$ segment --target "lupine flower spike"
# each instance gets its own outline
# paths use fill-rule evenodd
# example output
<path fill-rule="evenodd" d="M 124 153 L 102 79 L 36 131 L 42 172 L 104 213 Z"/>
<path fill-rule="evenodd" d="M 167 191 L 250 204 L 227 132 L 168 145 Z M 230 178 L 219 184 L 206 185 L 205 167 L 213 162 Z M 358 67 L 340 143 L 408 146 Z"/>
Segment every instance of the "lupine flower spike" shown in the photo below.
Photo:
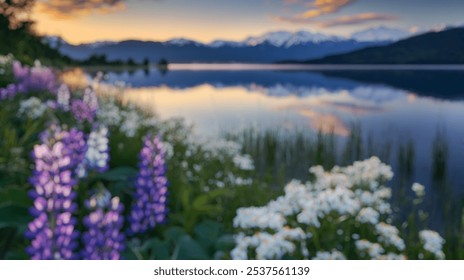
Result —
<path fill-rule="evenodd" d="M 73 188 L 77 183 L 76 168 L 83 159 L 85 148 L 84 134 L 78 130 L 64 131 L 53 125 L 49 130 L 42 133 L 41 138 L 42 144 L 34 146 L 33 156 L 35 168 L 30 181 L 34 188 L 30 193 L 34 201 L 31 210 L 34 220 L 29 223 L 25 236 L 32 241 L 27 250 L 32 259 L 46 260 L 51 259 L 73 259 L 77 257 L 74 251 L 77 245 L 78 233 L 75 228 L 76 221 L 72 216 L 77 207 L 74 201 L 76 195 Z"/>
<path fill-rule="evenodd" d="M 92 196 L 86 203 L 87 208 L 92 212 L 88 216 L 84 218 L 84 224 L 87 229 L 83 236 L 83 243 L 85 247 L 82 253 L 82 258 L 86 260 L 116 260 L 120 259 L 120 254 L 124 247 L 124 236 L 122 232 L 123 220 L 122 212 L 123 210 L 123 206 L 118 197 L 111 198 L 111 194 L 106 190 L 105 190 Z"/>
<path fill-rule="evenodd" d="M 158 224 L 164 223 L 166 219 L 167 210 L 167 190 L 168 182 L 166 176 L 165 150 L 161 141 L 160 137 L 152 138 L 148 136 L 144 140 L 144 144 L 139 156 L 139 173 L 136 179 L 135 186 L 135 191 L 134 202 L 130 216 L 130 233 L 134 234 L 139 233 L 143 233 L 153 228 Z"/>

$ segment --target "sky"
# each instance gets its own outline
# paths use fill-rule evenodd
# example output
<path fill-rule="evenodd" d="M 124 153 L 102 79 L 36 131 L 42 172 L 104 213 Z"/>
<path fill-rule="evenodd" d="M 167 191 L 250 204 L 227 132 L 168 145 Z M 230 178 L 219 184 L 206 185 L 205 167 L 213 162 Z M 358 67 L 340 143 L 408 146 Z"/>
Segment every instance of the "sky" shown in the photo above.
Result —
<path fill-rule="evenodd" d="M 35 20 L 38 33 L 44 35 L 58 35 L 73 44 L 98 41 L 134 39 L 160 41 L 176 38 L 187 38 L 207 43 L 216 39 L 235 40 L 242 40 L 249 36 L 260 35 L 267 32 L 284 30 L 291 31 L 304 30 L 346 36 L 353 32 L 372 27 L 384 26 L 413 31 L 425 31 L 451 25 L 463 25 L 464 0 L 459 0 L 38 0 L 30 16 Z"/>

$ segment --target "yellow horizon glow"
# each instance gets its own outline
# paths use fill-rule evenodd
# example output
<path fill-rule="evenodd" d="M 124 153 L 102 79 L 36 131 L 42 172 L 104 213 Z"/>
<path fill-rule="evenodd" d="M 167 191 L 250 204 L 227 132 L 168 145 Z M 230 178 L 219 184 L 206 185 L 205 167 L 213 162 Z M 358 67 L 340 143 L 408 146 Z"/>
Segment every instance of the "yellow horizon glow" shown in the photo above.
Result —
<path fill-rule="evenodd" d="M 296 31 L 303 29 L 319 32 L 330 33 L 339 32 L 342 30 L 332 30 L 328 32 L 313 26 L 309 29 L 307 25 L 289 25 L 275 22 L 270 18 L 257 20 L 253 22 L 239 21 L 231 25 L 226 22 L 218 21 L 214 24 L 210 21 L 199 18 L 187 19 L 172 17 L 150 17 L 141 16 L 128 9 L 106 14 L 93 14 L 71 17 L 56 17 L 37 8 L 32 11 L 31 19 L 36 22 L 35 29 L 39 35 L 58 35 L 71 44 L 77 44 L 108 40 L 118 41 L 131 39 L 155 41 L 164 41 L 175 38 L 183 37 L 205 43 L 218 39 L 231 40 L 243 40 L 249 36 L 256 36 L 271 31 L 281 30 Z"/>

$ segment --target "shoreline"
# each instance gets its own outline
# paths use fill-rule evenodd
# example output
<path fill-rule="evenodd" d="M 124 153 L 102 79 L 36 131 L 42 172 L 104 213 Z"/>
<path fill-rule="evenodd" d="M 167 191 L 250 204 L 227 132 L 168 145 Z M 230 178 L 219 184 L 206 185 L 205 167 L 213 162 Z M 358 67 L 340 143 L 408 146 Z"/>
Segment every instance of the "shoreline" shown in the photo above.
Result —
<path fill-rule="evenodd" d="M 323 64 L 275 64 L 231 63 L 171 63 L 169 66 L 169 70 L 200 71 L 216 70 L 227 71 L 245 71 L 266 70 L 270 71 L 275 70 L 291 71 L 312 70 L 336 71 L 343 70 L 356 70 L 360 71 L 367 70 L 377 70 L 381 71 L 402 70 L 433 71 L 464 71 L 464 64 Z"/>

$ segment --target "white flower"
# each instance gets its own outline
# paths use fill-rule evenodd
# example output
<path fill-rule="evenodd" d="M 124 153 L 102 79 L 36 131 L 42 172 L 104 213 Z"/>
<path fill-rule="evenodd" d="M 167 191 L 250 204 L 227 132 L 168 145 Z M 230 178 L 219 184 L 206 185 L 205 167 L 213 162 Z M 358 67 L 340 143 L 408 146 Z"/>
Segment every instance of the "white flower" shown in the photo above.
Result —
<path fill-rule="evenodd" d="M 47 104 L 42 102 L 39 98 L 35 97 L 31 97 L 30 99 L 24 100 L 20 102 L 20 106 L 18 112 L 18 116 L 27 116 L 28 118 L 35 119 L 42 117 L 48 107 Z"/>
<path fill-rule="evenodd" d="M 122 123 L 120 127 L 120 130 L 128 137 L 134 137 L 138 130 L 142 119 L 138 112 L 134 110 L 130 110 L 128 111 L 124 111 L 121 113 L 122 117 Z"/>
<path fill-rule="evenodd" d="M 158 123 L 159 122 L 157 117 L 153 116 L 151 117 L 145 118 L 143 122 L 143 125 L 146 127 L 156 127 L 156 126 Z"/>
<path fill-rule="evenodd" d="M 379 213 L 373 209 L 369 207 L 361 209 L 356 218 L 356 220 L 360 222 L 361 223 L 369 223 L 374 225 L 378 223 L 379 221 Z"/>
<path fill-rule="evenodd" d="M 419 236 L 423 244 L 425 250 L 433 254 L 434 254 L 437 259 L 444 259 L 445 257 L 443 250 L 442 252 L 442 247 L 445 242 L 445 241 L 437 232 L 430 230 L 424 230 L 419 232 Z"/>
<path fill-rule="evenodd" d="M 399 250 L 404 250 L 406 246 L 405 245 L 404 240 L 402 240 L 399 236 L 399 230 L 395 227 L 391 225 L 381 222 L 375 226 L 376 231 L 379 235 L 379 240 L 387 245 L 391 245 L 396 247 Z"/>
<path fill-rule="evenodd" d="M 413 190 L 417 197 L 423 197 L 425 194 L 425 187 L 422 185 L 418 183 L 414 183 L 412 186 L 412 190 Z"/>
<path fill-rule="evenodd" d="M 246 170 L 251 171 L 249 170 L 254 170 L 254 164 L 253 160 L 250 155 L 235 155 L 233 158 L 233 162 L 235 166 L 239 168 L 239 169 Z"/>
<path fill-rule="evenodd" d="M 366 240 L 359 240 L 355 242 L 355 245 L 358 251 L 366 253 L 368 253 L 371 258 L 373 259 L 377 258 L 383 254 L 384 250 L 380 244 L 376 243 L 371 243 L 370 241 Z"/>
<path fill-rule="evenodd" d="M 316 228 L 320 227 L 320 223 L 318 217 L 318 213 L 319 213 L 317 208 L 314 204 L 310 203 L 308 203 L 301 213 L 300 212 L 297 216 L 297 221 L 300 223 L 315 226 Z"/>
<path fill-rule="evenodd" d="M 174 155 L 174 148 L 172 144 L 168 142 L 164 141 L 163 142 L 163 147 L 165 151 L 165 155 L 167 159 L 171 159 Z"/>
<path fill-rule="evenodd" d="M 293 180 L 285 187 L 283 195 L 261 207 L 251 207 L 238 209 L 234 224 L 237 229 L 242 229 L 241 238 L 233 252 L 237 258 L 250 258 L 249 253 L 263 259 L 274 259 L 295 253 L 298 247 L 304 257 L 310 257 L 308 246 L 317 237 L 319 243 L 327 242 L 325 235 L 332 237 L 337 235 L 351 235 L 358 251 L 362 257 L 367 257 L 373 259 L 406 259 L 403 253 L 406 248 L 406 244 L 400 236 L 398 228 L 390 224 L 392 220 L 392 209 L 388 201 L 391 197 L 391 189 L 383 185 L 384 181 L 392 178 L 393 174 L 390 167 L 380 162 L 376 157 L 345 167 L 335 167 L 330 171 L 326 171 L 320 166 L 310 168 L 315 180 L 303 184 L 298 181 Z M 432 234 L 423 233 L 421 239 L 426 250 L 434 253 L 437 258 L 444 258 L 441 239 Z M 302 232 L 302 236 L 282 238 L 282 232 L 289 227 Z M 316 253 L 315 259 L 332 259 L 339 256 L 334 251 L 322 252 Z M 377 240 L 372 242 L 366 239 L 367 232 L 362 228 L 370 228 L 369 235 L 375 235 Z M 318 234 L 312 234 L 318 232 L 318 228 L 324 228 L 324 233 Z M 338 245 L 346 246 L 344 241 Z M 359 223 L 363 224 L 361 228 Z"/>
<path fill-rule="evenodd" d="M 85 162 L 86 168 L 93 170 L 104 171 L 108 168 L 109 156 L 109 150 L 108 127 L 102 126 L 91 132 L 87 141 L 87 150 L 85 156 Z"/>
<path fill-rule="evenodd" d="M 346 260 L 346 257 L 340 252 L 336 250 L 332 250 L 331 252 L 317 252 L 316 255 L 313 259 L 314 260 Z"/>
<path fill-rule="evenodd" d="M 248 208 L 241 208 L 237 210 L 237 215 L 234 220 L 234 226 L 242 228 L 259 228 L 264 229 L 268 228 L 278 230 L 284 227 L 285 221 L 284 217 L 281 214 L 269 211 L 268 207 L 250 207 Z"/>
<path fill-rule="evenodd" d="M 392 253 L 389 253 L 385 255 L 381 255 L 376 258 L 376 259 L 381 260 L 406 260 L 406 256 L 405 255 Z"/>
<path fill-rule="evenodd" d="M 303 231 L 299 228 L 293 229 L 285 227 L 281 229 L 274 234 L 272 234 L 265 232 L 258 232 L 251 236 L 246 236 L 242 233 L 235 236 L 236 246 L 232 251 L 231 254 L 232 259 L 248 259 L 248 248 L 255 248 L 256 252 L 256 259 L 280 259 L 287 254 L 295 253 L 296 246 L 294 242 L 300 242 L 306 237 Z"/>
<path fill-rule="evenodd" d="M 67 111 L 69 110 L 71 94 L 69 88 L 64 84 L 63 84 L 58 88 L 57 93 L 57 103 L 63 110 Z"/>
<path fill-rule="evenodd" d="M 99 122 L 107 126 L 114 126 L 119 125 L 122 120 L 122 117 L 120 109 L 116 104 L 114 99 L 110 98 L 104 98 L 106 99 L 101 99 L 101 101 L 99 105 L 100 107 L 98 111 L 97 112 L 97 118 Z"/>
<path fill-rule="evenodd" d="M 4 56 L 0 56 L 0 66 L 9 65 L 13 63 L 14 59 L 14 57 L 10 54 Z"/>

